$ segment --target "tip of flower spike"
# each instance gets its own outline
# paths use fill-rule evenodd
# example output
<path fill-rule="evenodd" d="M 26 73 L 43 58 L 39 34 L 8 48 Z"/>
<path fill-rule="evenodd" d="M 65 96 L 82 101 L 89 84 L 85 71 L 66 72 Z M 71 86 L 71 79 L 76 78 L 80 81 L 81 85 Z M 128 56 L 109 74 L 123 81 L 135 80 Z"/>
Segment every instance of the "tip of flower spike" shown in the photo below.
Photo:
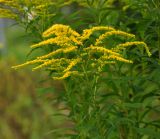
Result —
<path fill-rule="evenodd" d="M 133 61 L 131 60 L 126 60 L 128 59 L 124 60 L 126 59 L 122 60 L 122 62 L 133 64 Z M 119 61 L 121 61 L 120 59 Z"/>
<path fill-rule="evenodd" d="M 15 70 L 19 69 L 23 66 L 22 65 L 18 65 L 16 66 L 12 66 L 11 68 Z"/>
<path fill-rule="evenodd" d="M 148 56 L 151 57 L 153 55 L 149 52 L 148 51 Z"/>
<path fill-rule="evenodd" d="M 130 60 L 127 62 L 133 64 L 133 61 Z"/>
<path fill-rule="evenodd" d="M 15 70 L 18 69 L 17 66 L 12 66 L 11 68 Z"/>
<path fill-rule="evenodd" d="M 37 47 L 35 43 L 34 45 L 31 45 L 30 48 L 34 48 Z"/>

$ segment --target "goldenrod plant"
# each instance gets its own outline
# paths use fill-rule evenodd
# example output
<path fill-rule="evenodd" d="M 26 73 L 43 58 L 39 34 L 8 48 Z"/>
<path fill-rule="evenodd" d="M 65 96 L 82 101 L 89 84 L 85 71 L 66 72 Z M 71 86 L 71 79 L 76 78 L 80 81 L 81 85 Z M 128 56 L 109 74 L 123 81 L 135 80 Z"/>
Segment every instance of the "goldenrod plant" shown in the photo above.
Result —
<path fill-rule="evenodd" d="M 45 69 L 51 72 L 54 80 L 63 80 L 64 86 L 66 91 L 64 95 L 65 99 L 64 101 L 69 109 L 71 115 L 68 115 L 74 123 L 74 133 L 70 136 L 76 136 L 76 138 L 93 138 L 94 136 L 102 138 L 107 138 L 108 134 L 107 124 L 103 123 L 104 117 L 101 120 L 101 114 L 99 111 L 104 104 L 99 103 L 98 87 L 102 77 L 107 72 L 105 69 L 105 65 L 116 65 L 118 61 L 130 64 L 134 62 L 126 58 L 123 53 L 128 47 L 133 46 L 140 46 L 141 50 L 145 50 L 148 56 L 152 56 L 147 46 L 144 42 L 135 41 L 135 35 L 124 32 L 113 28 L 108 26 L 96 26 L 89 29 L 83 30 L 82 35 L 72 29 L 70 26 L 61 24 L 55 24 L 42 33 L 43 38 L 44 36 L 44 40 L 38 43 L 31 46 L 32 49 L 36 51 L 36 49 L 42 49 L 46 47 L 50 48 L 52 51 L 43 55 L 41 55 L 32 60 L 28 61 L 22 65 L 13 66 L 14 69 L 18 69 L 24 66 L 31 65 L 36 66 L 31 69 L 34 71 L 40 69 Z M 118 37 L 121 41 L 116 41 Z M 121 103 L 119 99 L 116 103 Z M 117 43 L 110 44 L 112 41 Z M 92 133 L 95 129 L 95 134 Z"/>
<path fill-rule="evenodd" d="M 24 4 L 18 3 L 18 6 L 30 7 L 25 13 L 27 20 L 20 20 L 20 22 L 25 24 L 24 28 L 29 29 L 34 36 L 34 42 L 31 46 L 32 57 L 22 64 L 11 67 L 17 69 L 27 66 L 31 66 L 33 71 L 40 70 L 49 72 L 49 78 L 55 82 L 59 82 L 63 85 L 63 89 L 58 95 L 57 101 L 62 103 L 64 107 L 62 108 L 66 112 L 60 112 L 61 116 L 67 117 L 70 124 L 59 129 L 55 129 L 50 133 L 60 135 L 60 138 L 85 139 L 159 139 L 160 133 L 160 123 L 159 114 L 160 110 L 159 93 L 160 88 L 159 67 L 159 62 L 157 59 L 157 49 L 154 44 L 158 42 L 159 37 L 150 33 L 150 30 L 155 24 L 158 32 L 158 13 L 155 9 L 156 16 L 156 20 L 150 22 L 149 18 L 145 18 L 145 24 L 141 22 L 140 18 L 146 16 L 146 10 L 145 5 L 150 2 L 147 0 L 88 0 L 72 0 L 68 1 L 63 0 L 57 1 L 52 0 L 43 8 L 44 1 L 38 3 L 38 6 L 35 1 L 29 1 L 33 4 L 26 4 L 25 1 L 19 1 Z M 70 9 L 70 13 L 66 13 L 62 16 L 62 6 L 67 5 Z M 152 6 L 158 9 L 154 2 L 158 4 L 158 0 L 152 0 Z M 3 9 L 11 10 L 6 5 Z M 149 25 L 150 28 L 145 29 Z M 35 9 L 37 5 L 39 8 Z M 33 16 L 27 16 L 31 14 Z M 58 2 L 59 6 L 56 5 Z"/>

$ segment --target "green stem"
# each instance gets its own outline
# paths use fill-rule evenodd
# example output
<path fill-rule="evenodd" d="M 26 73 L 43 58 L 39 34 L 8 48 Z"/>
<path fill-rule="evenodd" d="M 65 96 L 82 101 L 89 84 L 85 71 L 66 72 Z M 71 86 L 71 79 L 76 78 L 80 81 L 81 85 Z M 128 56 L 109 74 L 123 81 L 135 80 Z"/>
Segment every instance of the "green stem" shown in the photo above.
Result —
<path fill-rule="evenodd" d="M 122 124 L 119 128 L 120 135 L 120 139 L 128 139 L 126 131 L 126 129 Z"/>
<path fill-rule="evenodd" d="M 159 54 L 158 52 L 159 56 L 159 60 L 160 58 L 160 27 L 158 27 L 158 48 Z"/>

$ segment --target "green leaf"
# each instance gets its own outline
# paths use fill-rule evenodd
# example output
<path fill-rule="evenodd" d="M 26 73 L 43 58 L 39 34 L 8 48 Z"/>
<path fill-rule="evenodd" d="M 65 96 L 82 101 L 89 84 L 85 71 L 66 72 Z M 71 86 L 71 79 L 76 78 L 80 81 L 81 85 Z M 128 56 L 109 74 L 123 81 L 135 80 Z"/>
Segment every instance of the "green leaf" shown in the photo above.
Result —
<path fill-rule="evenodd" d="M 142 108 L 142 103 L 124 103 L 124 106 L 130 108 Z"/>
<path fill-rule="evenodd" d="M 147 135 L 151 137 L 153 137 L 157 139 L 159 139 L 160 135 L 160 132 L 154 130 L 150 128 L 135 128 L 135 129 L 138 133 L 143 135 Z"/>

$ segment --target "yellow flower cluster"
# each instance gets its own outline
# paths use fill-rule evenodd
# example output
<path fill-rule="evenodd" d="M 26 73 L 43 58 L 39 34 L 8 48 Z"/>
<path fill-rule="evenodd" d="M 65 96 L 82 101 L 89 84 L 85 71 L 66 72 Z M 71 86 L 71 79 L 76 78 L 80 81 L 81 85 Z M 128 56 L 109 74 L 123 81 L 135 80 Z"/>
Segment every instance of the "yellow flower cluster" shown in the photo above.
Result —
<path fill-rule="evenodd" d="M 17 2 L 17 0 L 0 0 L 0 4 L 2 5 L 9 6 L 16 8 L 20 8 Z"/>
<path fill-rule="evenodd" d="M 135 45 L 142 46 L 145 48 L 145 49 L 149 57 L 150 55 L 151 57 L 151 54 L 147 46 L 144 42 L 135 41 L 133 42 L 128 42 L 121 44 L 119 44 L 116 48 L 117 50 L 124 49 L 129 46 L 135 46 L 133 45 L 137 46 Z"/>
<path fill-rule="evenodd" d="M 77 58 L 79 59 L 73 59 L 75 60 L 71 61 L 69 65 L 63 72 L 67 72 L 71 70 L 77 63 L 81 61 L 81 59 Z"/>
<path fill-rule="evenodd" d="M 69 26 L 60 24 L 56 24 L 52 26 L 43 33 L 43 37 L 49 37 L 51 35 L 55 34 L 57 36 L 62 36 L 71 35 L 76 37 L 80 36 L 80 34 L 70 28 Z"/>
<path fill-rule="evenodd" d="M 60 59 L 53 59 L 49 60 L 49 59 L 43 62 L 43 63 L 36 67 L 32 69 L 33 71 L 41 68 L 46 67 L 53 64 L 59 60 Z M 37 59 L 37 61 L 38 61 L 38 60 Z"/>
<path fill-rule="evenodd" d="M 102 56 L 101 59 L 104 60 L 116 60 L 127 63 L 133 63 L 133 61 L 125 59 L 125 58 L 119 56 L 113 55 L 109 55 L 111 56 Z"/>
<path fill-rule="evenodd" d="M 48 60 L 36 59 L 34 60 L 28 61 L 20 65 L 14 66 L 11 68 L 18 69 L 25 66 L 39 63 L 43 63 L 47 61 Z"/>
<path fill-rule="evenodd" d="M 20 18 L 14 18 L 17 17 L 22 17 L 22 15 L 25 15 L 25 19 L 27 16 L 29 20 L 31 19 L 38 14 L 41 15 L 45 13 L 46 13 L 47 9 L 51 6 L 52 6 L 54 2 L 51 0 L 44 0 L 46 1 L 42 0 L 0 0 L 0 8 L 2 8 L 5 12 L 0 11 L 0 17 L 6 18 L 17 19 L 17 20 Z M 8 14 L 5 13 L 7 12 Z"/>
<path fill-rule="evenodd" d="M 31 46 L 31 48 L 35 48 L 51 44 L 55 44 L 62 47 L 73 47 L 75 45 L 82 45 L 82 43 L 79 39 L 80 34 L 73 30 L 68 26 L 59 24 L 56 24 L 54 25 L 43 33 L 43 38 L 48 37 L 52 35 L 55 35 L 56 37 L 45 40 L 37 44 Z"/>
<path fill-rule="evenodd" d="M 56 51 L 51 52 L 48 54 L 38 57 L 36 58 L 39 59 L 45 59 L 53 56 L 61 53 L 67 53 L 75 51 L 77 48 L 78 47 L 74 46 L 72 47 L 71 47 L 63 49 L 62 48 L 60 49 L 54 50 Z"/>
<path fill-rule="evenodd" d="M 119 36 L 125 37 L 128 38 L 135 38 L 135 35 L 131 34 L 121 31 L 117 30 L 119 31 L 113 31 L 107 32 L 103 34 L 100 36 L 99 37 L 96 41 L 95 45 L 97 45 L 101 44 L 102 41 L 110 36 L 114 35 Z"/>
<path fill-rule="evenodd" d="M 45 40 L 31 46 L 33 48 L 52 47 L 53 51 L 41 56 L 36 57 L 36 59 L 27 62 L 23 64 L 12 67 L 16 69 L 28 65 L 33 65 L 37 64 L 38 65 L 32 69 L 35 70 L 43 68 L 54 71 L 53 79 L 60 80 L 64 79 L 70 76 L 81 75 L 82 77 L 84 73 L 92 73 L 93 70 L 98 72 L 98 73 L 102 71 L 103 66 L 107 64 L 113 64 L 117 61 L 128 63 L 133 63 L 133 61 L 124 58 L 121 51 L 127 47 L 133 45 L 143 46 L 146 50 L 148 55 L 151 55 L 147 46 L 144 42 L 134 41 L 131 39 L 133 41 L 128 42 L 128 38 L 135 38 L 134 34 L 130 34 L 122 31 L 116 30 L 114 28 L 106 26 L 100 26 L 87 29 L 83 31 L 82 35 L 75 31 L 70 28 L 69 26 L 60 24 L 55 24 L 44 32 L 42 35 Z M 124 43 L 118 44 L 113 48 L 109 49 L 110 47 L 106 45 L 103 41 L 110 36 L 111 37 L 113 35 L 124 37 L 127 41 Z M 95 38 L 95 43 L 90 44 L 88 45 L 83 42 L 87 39 L 90 39 L 90 35 L 97 32 L 101 33 L 98 38 Z"/>
<path fill-rule="evenodd" d="M 106 54 L 119 55 L 121 54 L 114 52 L 113 51 L 103 47 L 97 46 L 93 46 L 91 45 L 90 47 L 86 48 L 84 48 L 84 50 L 88 50 L 90 52 L 100 52 Z"/>
<path fill-rule="evenodd" d="M 59 77 L 53 77 L 54 80 L 61 80 L 65 79 L 70 76 L 73 75 L 78 75 L 78 71 L 70 71 L 66 72 L 63 76 Z"/>
<path fill-rule="evenodd" d="M 0 14 L 0 18 L 5 18 L 16 19 L 17 17 L 17 15 L 13 13 L 12 12 L 11 10 L 0 8 L 0 13 L 4 13 L 2 14 Z"/>
<path fill-rule="evenodd" d="M 61 59 L 50 59 L 52 60 L 49 59 L 45 61 L 41 64 L 33 68 L 32 71 L 33 71 L 46 67 L 50 67 L 55 70 L 64 70 L 64 68 L 60 65 L 65 62 L 65 63 L 69 64 L 67 63 L 70 63 L 70 60 L 63 58 L 59 58 Z"/>
<path fill-rule="evenodd" d="M 83 32 L 82 36 L 80 37 L 82 41 L 83 41 L 89 38 L 91 34 L 92 34 L 96 31 L 114 31 L 115 29 L 111 27 L 107 26 L 97 26 L 99 27 L 94 27 L 90 29 L 85 29 Z"/>
<path fill-rule="evenodd" d="M 55 37 L 57 38 L 52 38 L 41 42 L 37 44 L 32 45 L 31 48 L 35 48 L 47 45 L 52 44 L 56 44 L 62 47 L 63 47 L 69 44 L 68 42 L 70 42 L 69 38 L 67 37 Z"/>

